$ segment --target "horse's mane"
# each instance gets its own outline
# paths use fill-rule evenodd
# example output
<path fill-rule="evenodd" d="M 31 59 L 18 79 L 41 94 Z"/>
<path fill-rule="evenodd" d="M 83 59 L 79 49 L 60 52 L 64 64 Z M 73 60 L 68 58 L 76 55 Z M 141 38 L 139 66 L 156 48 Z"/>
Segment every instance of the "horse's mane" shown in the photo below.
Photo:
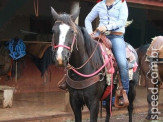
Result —
<path fill-rule="evenodd" d="M 91 37 L 88 33 L 86 29 L 83 27 L 81 29 L 84 39 L 85 47 L 88 54 L 90 56 L 94 50 L 97 44 Z M 99 46 L 98 46 L 95 52 L 93 57 L 91 58 L 91 62 L 92 66 L 96 68 L 96 69 L 100 67 L 102 65 L 102 61 L 101 52 Z"/>

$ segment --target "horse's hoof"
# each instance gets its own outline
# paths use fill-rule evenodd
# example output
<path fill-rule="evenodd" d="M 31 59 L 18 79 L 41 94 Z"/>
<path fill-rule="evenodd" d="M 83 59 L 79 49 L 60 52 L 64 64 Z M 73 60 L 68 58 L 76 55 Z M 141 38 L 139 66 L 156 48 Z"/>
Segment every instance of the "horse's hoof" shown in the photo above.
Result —
<path fill-rule="evenodd" d="M 146 120 L 157 120 L 157 117 L 153 118 L 152 119 L 152 115 L 147 115 L 146 118 Z"/>
<path fill-rule="evenodd" d="M 151 116 L 149 115 L 147 115 L 145 119 L 150 120 L 151 120 Z"/>

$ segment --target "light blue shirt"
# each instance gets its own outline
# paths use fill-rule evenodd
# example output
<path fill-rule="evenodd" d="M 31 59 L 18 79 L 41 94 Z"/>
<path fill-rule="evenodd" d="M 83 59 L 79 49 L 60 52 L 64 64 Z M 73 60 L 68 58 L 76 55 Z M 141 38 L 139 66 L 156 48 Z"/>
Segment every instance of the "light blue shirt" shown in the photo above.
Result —
<path fill-rule="evenodd" d="M 93 7 L 91 11 L 87 16 L 85 20 L 85 26 L 89 34 L 93 32 L 92 27 L 92 21 L 99 16 L 99 26 L 106 26 L 107 28 L 107 30 L 116 32 L 120 32 L 125 33 L 125 26 L 128 16 L 128 9 L 126 1 L 122 2 L 121 0 L 115 0 L 113 4 L 113 6 L 109 11 L 107 8 L 106 3 L 105 5 L 106 0 L 104 0 L 98 3 Z"/>

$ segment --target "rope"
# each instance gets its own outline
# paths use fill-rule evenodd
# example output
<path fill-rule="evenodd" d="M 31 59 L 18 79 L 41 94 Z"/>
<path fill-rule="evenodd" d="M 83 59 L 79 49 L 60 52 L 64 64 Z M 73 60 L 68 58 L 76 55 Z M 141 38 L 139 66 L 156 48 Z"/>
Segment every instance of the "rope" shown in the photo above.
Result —
<path fill-rule="evenodd" d="M 38 17 L 39 13 L 38 8 L 38 0 L 34 0 L 34 11 L 36 16 Z"/>
<path fill-rule="evenodd" d="M 93 56 L 99 44 L 99 42 L 101 38 L 101 33 L 100 35 L 95 48 L 94 49 L 94 50 L 91 55 L 83 65 L 77 68 L 73 68 L 76 69 L 80 69 L 86 65 Z"/>
<path fill-rule="evenodd" d="M 83 77 L 92 77 L 93 76 L 102 70 L 108 63 L 112 58 L 108 58 L 105 62 L 104 65 L 103 65 L 96 71 L 95 72 L 88 75 L 87 74 L 83 74 L 77 71 L 76 69 L 72 68 L 73 71 L 77 74 Z"/>

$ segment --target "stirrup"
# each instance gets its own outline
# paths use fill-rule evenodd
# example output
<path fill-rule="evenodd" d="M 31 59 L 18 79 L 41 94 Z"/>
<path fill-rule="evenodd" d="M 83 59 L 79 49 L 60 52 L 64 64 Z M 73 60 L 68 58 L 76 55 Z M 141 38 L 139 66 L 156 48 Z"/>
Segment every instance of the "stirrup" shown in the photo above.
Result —
<path fill-rule="evenodd" d="M 115 107 L 120 108 L 128 107 L 129 104 L 128 97 L 125 90 L 121 89 L 117 89 L 116 92 L 114 105 Z"/>
<path fill-rule="evenodd" d="M 66 75 L 66 73 L 58 83 L 58 87 L 63 90 L 67 90 Z"/>

